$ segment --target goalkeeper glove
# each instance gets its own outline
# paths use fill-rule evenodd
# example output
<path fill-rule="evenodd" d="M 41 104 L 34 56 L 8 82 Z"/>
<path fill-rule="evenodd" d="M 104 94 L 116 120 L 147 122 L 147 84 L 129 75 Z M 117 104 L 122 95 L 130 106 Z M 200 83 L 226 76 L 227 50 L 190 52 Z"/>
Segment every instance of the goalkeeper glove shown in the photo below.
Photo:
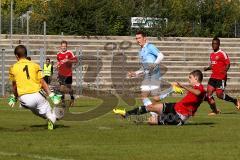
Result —
<path fill-rule="evenodd" d="M 49 94 L 49 96 L 53 103 L 56 105 L 60 103 L 62 95 L 58 95 L 54 93 L 50 93 L 52 94 Z"/>
<path fill-rule="evenodd" d="M 11 95 L 8 100 L 8 104 L 10 107 L 14 107 L 15 103 L 17 102 L 17 98 L 13 95 Z"/>

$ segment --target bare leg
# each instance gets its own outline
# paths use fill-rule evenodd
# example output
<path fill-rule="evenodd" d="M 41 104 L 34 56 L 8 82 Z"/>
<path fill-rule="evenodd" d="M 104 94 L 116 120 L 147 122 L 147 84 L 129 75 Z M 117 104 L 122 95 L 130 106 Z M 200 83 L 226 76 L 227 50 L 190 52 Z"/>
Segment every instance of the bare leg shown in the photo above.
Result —
<path fill-rule="evenodd" d="M 150 112 L 154 112 L 158 114 L 159 115 L 163 114 L 162 113 L 163 108 L 163 104 L 161 103 L 157 103 L 159 104 L 150 105 L 145 108 Z"/>
<path fill-rule="evenodd" d="M 218 112 L 215 101 L 213 97 L 213 93 L 215 90 L 215 88 L 209 85 L 207 87 L 207 96 L 208 104 L 209 104 L 211 109 L 213 113 L 217 114 Z M 210 114 L 211 116 L 211 113 Z"/>

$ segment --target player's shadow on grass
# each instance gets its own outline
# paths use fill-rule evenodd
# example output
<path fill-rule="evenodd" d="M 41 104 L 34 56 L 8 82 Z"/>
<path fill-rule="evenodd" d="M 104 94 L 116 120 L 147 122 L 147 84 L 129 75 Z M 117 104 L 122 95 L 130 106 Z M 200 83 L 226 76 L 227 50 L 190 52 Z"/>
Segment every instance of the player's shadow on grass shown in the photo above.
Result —
<path fill-rule="evenodd" d="M 203 125 L 208 126 L 213 126 L 217 123 L 209 122 L 189 122 L 181 126 L 199 126 L 197 125 L 201 126 L 205 126 Z M 132 121 L 137 125 L 146 125 L 146 123 L 142 121 Z M 157 126 L 177 126 L 175 125 L 154 125 Z"/>
<path fill-rule="evenodd" d="M 8 128 L 0 127 L 0 132 L 25 132 L 32 131 L 30 132 L 38 131 L 47 130 L 47 125 L 45 124 L 41 124 L 43 125 L 37 125 L 27 126 L 16 128 Z M 60 128 L 69 128 L 69 126 L 61 125 L 57 125 L 56 124 L 55 129 Z"/>
<path fill-rule="evenodd" d="M 228 114 L 230 115 L 233 114 L 239 114 L 236 112 L 227 112 L 223 113 L 220 114 Z"/>
<path fill-rule="evenodd" d="M 8 131 L 13 131 L 13 129 L 9 128 L 0 127 L 0 131 L 5 131 L 10 132 Z"/>
<path fill-rule="evenodd" d="M 93 104 L 74 104 L 74 105 L 69 108 L 72 108 L 74 107 L 79 108 L 87 108 L 92 109 L 93 108 Z"/>
<path fill-rule="evenodd" d="M 46 124 L 43 124 L 39 125 L 31 125 L 30 128 L 38 128 L 39 129 L 40 128 L 45 130 L 47 127 L 47 125 Z M 55 127 L 55 129 L 60 128 L 71 128 L 68 126 L 63 125 L 59 124 L 57 124 L 53 127 Z"/>
<path fill-rule="evenodd" d="M 217 123 L 209 122 L 191 122 L 184 124 L 187 126 L 193 126 L 191 125 L 195 126 L 193 125 L 200 125 L 198 126 L 203 125 L 209 126 L 207 125 L 209 125 L 213 126 Z"/>

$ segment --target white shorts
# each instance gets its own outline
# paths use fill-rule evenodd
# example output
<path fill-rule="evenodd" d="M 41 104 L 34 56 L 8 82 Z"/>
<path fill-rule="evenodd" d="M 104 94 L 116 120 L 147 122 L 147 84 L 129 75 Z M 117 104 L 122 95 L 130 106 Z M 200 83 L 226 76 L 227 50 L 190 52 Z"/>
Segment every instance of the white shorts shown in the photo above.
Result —
<path fill-rule="evenodd" d="M 35 93 L 30 94 L 26 94 L 19 97 L 19 99 L 21 106 L 30 110 L 36 115 L 40 116 L 40 117 L 49 119 L 50 120 L 54 123 L 56 119 L 55 113 L 54 115 L 53 113 L 49 103 L 43 95 L 38 92 Z"/>
<path fill-rule="evenodd" d="M 142 92 L 150 92 L 152 96 L 153 95 L 159 95 L 159 94 L 161 91 L 161 81 L 159 80 L 148 79 L 144 79 L 142 82 L 141 86 L 140 87 Z"/>

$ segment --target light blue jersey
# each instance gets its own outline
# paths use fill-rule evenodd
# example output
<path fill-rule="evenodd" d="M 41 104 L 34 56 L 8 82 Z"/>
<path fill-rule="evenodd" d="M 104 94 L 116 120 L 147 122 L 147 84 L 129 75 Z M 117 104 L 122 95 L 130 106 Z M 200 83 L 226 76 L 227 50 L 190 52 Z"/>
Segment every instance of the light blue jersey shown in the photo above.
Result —
<path fill-rule="evenodd" d="M 157 58 L 159 53 L 161 53 L 153 44 L 147 43 L 146 43 L 142 49 L 141 47 L 141 50 L 139 52 L 140 63 L 142 64 L 144 71 L 147 71 L 149 67 L 149 65 L 154 63 L 155 62 Z M 149 78 L 152 79 L 159 80 L 160 78 L 160 69 L 159 67 L 155 69 L 151 74 L 146 74 L 145 76 L 145 80 L 146 78 L 149 79 Z"/>
<path fill-rule="evenodd" d="M 139 56 L 142 64 L 153 63 L 155 62 L 158 56 L 159 51 L 160 52 L 153 44 L 147 43 L 146 43 L 143 48 L 139 51 Z"/>

